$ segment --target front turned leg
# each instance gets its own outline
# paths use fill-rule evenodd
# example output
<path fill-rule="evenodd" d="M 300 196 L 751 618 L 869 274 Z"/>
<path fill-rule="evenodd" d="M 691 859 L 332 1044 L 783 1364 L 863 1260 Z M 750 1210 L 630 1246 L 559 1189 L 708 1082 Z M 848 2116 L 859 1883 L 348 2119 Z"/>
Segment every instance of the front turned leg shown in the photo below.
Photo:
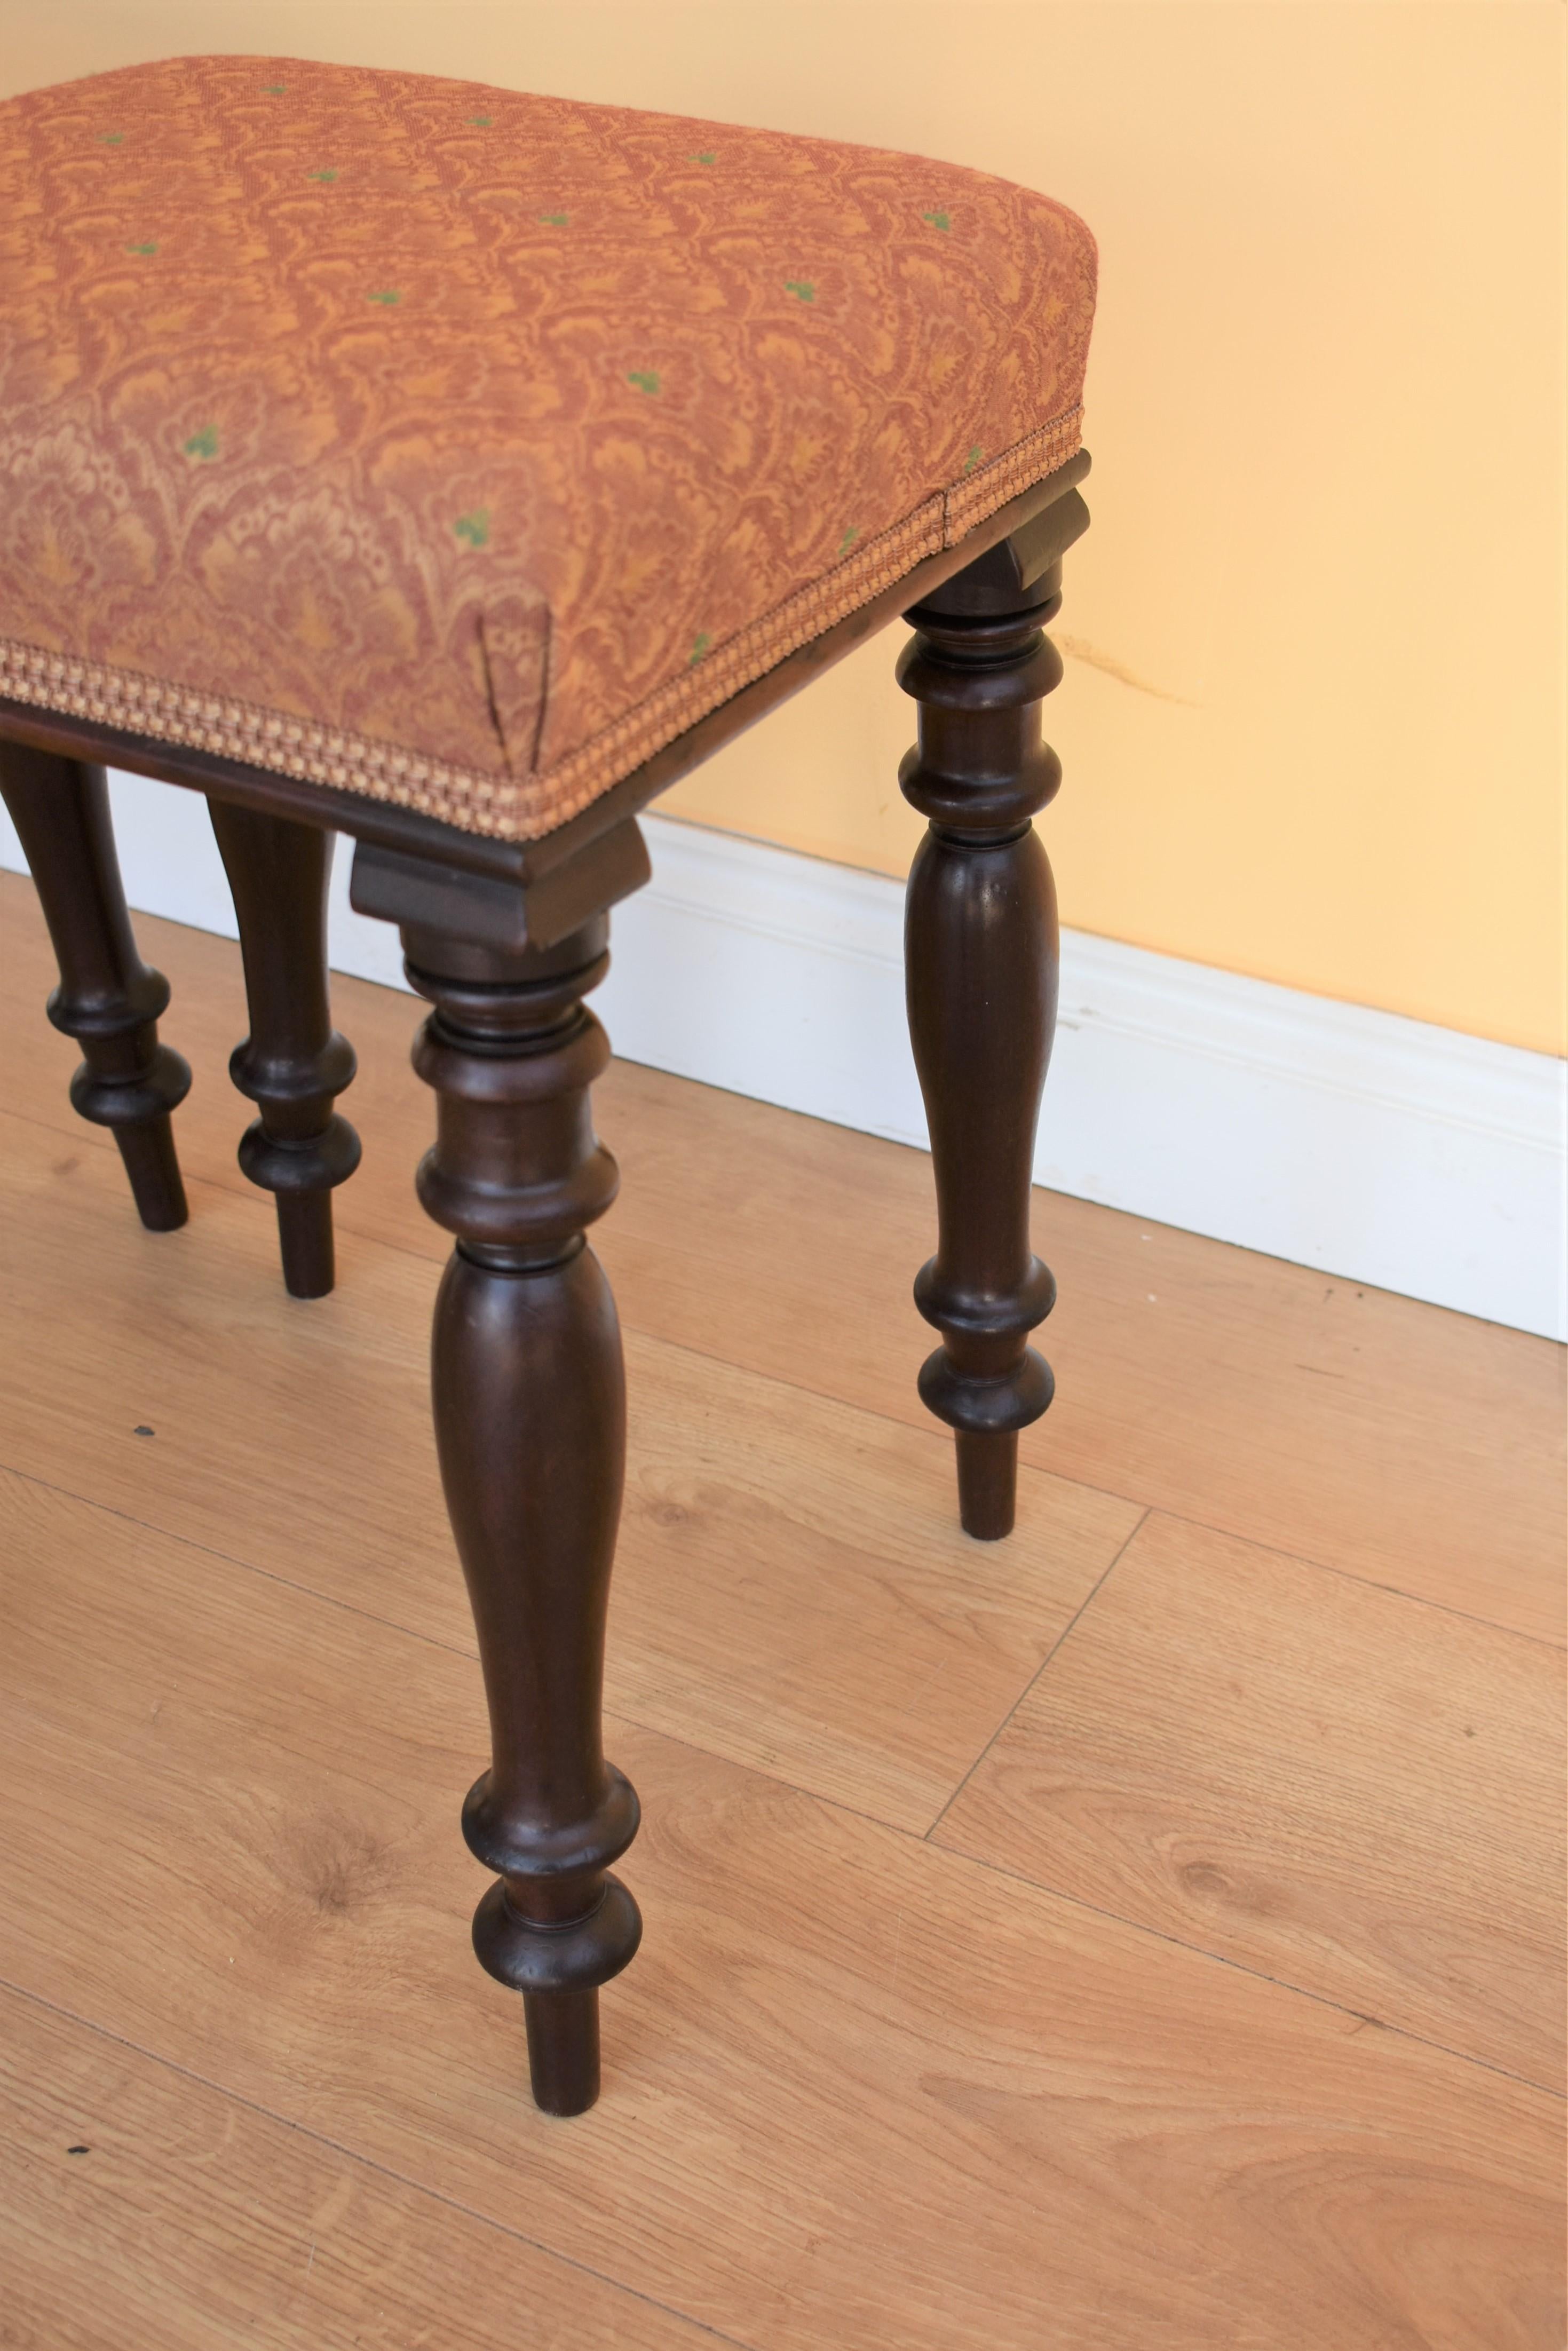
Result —
<path fill-rule="evenodd" d="M 1040 735 L 1039 700 L 1061 680 L 1061 660 L 1040 629 L 1060 604 L 1060 549 L 1088 520 L 1075 492 L 1026 531 L 957 575 L 906 616 L 917 632 L 900 658 L 898 681 L 919 703 L 918 742 L 900 768 L 901 789 L 930 822 L 911 870 L 906 905 L 906 991 L 914 1051 L 928 1118 L 937 1196 L 938 1249 L 915 1280 L 915 1302 L 943 1340 L 919 1374 L 922 1400 L 956 1432 L 961 1522 L 970 1535 L 989 1541 L 1010 1533 L 1015 1519 L 1018 1432 L 1045 1412 L 1054 1392 L 1051 1368 L 1027 1340 L 1054 1304 L 1054 1278 L 1029 1246 L 1033 1143 L 1056 1017 L 1058 922 L 1051 867 L 1030 820 L 1058 789 L 1061 766 Z"/>
<path fill-rule="evenodd" d="M 642 1934 L 635 1901 L 607 1868 L 631 1844 L 640 1819 L 634 1790 L 602 1757 L 601 1711 L 606 1610 L 623 1480 L 625 1408 L 621 1341 L 613 1298 L 583 1229 L 609 1207 L 619 1183 L 614 1162 L 592 1134 L 588 1088 L 610 1059 L 605 1032 L 580 1002 L 607 969 L 607 924 L 601 915 L 549 951 L 487 948 L 405 926 L 408 978 L 435 1006 L 415 1045 L 414 1067 L 438 1093 L 438 1140 L 418 1172 L 422 1204 L 457 1240 L 436 1301 L 432 1361 L 435 1430 L 444 1489 L 476 1621 L 490 1717 L 492 1766 L 470 1792 L 462 1817 L 469 1848 L 498 1876 L 475 1915 L 475 1951 L 491 1974 L 523 1993 L 534 2098 L 550 2114 L 579 2114 L 599 2093 L 598 1988 L 629 1963 Z"/>
<path fill-rule="evenodd" d="M 50 1022 L 78 1043 L 85 1057 L 71 1081 L 70 1102 L 82 1118 L 110 1129 L 120 1153 L 141 1223 L 154 1231 L 183 1227 L 189 1213 L 174 1150 L 170 1114 L 190 1090 L 191 1071 L 183 1058 L 158 1040 L 157 1021 L 170 1002 L 168 981 L 138 956 L 122 890 L 104 769 L 9 742 L 0 744 L 0 789 L 26 853 L 55 950 L 61 980 L 47 1004 Z"/>
<path fill-rule="evenodd" d="M 238 1163 L 249 1180 L 275 1194 L 285 1286 L 295 1296 L 309 1300 L 331 1291 L 335 1276 L 330 1190 L 353 1173 L 361 1157 L 358 1134 L 332 1106 L 356 1073 L 356 1055 L 331 1023 L 327 958 L 327 896 L 335 836 L 329 831 L 212 799 L 208 810 L 232 891 L 241 943 L 251 1032 L 230 1057 L 231 1081 L 261 1113 L 241 1139 Z"/>

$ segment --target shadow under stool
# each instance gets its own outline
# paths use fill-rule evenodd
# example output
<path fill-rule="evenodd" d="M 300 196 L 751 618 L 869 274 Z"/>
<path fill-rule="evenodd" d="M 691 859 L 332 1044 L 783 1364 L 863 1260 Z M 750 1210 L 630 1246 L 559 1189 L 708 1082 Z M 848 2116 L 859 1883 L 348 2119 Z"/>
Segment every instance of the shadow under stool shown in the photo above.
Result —
<path fill-rule="evenodd" d="M 441 1476 L 479 1636 L 493 1755 L 463 1809 L 466 1843 L 495 1876 L 473 1925 L 484 1968 L 523 1994 L 534 2097 L 552 2114 L 584 2110 L 600 2088 L 598 1992 L 637 1949 L 639 1910 L 612 1869 L 638 1829 L 637 1796 L 601 1752 L 603 1633 L 624 1466 L 624 1384 L 614 1301 L 585 1236 L 618 1187 L 589 1108 L 610 1044 L 583 1000 L 608 968 L 608 910 L 649 878 L 637 813 L 668 786 L 900 611 L 915 629 L 897 666 L 918 723 L 899 785 L 928 823 L 908 883 L 909 1025 L 933 1143 L 939 1241 L 915 1293 L 940 1341 L 918 1374 L 925 1403 L 955 1431 L 962 1524 L 987 1541 L 1013 1526 L 1018 1433 L 1050 1405 L 1051 1373 L 1028 1342 L 1054 1297 L 1028 1231 L 1033 1142 L 1055 1017 L 1057 928 L 1051 870 L 1030 823 L 1061 780 L 1039 714 L 1062 667 L 1043 629 L 1060 605 L 1061 555 L 1086 527 L 1080 406 L 1095 290 L 1092 239 L 1061 205 L 973 171 L 873 150 L 389 72 L 219 57 L 126 68 L 0 105 L 0 181 L 15 231 L 0 296 L 15 330 L 0 361 L 0 785 L 31 865 L 60 967 L 48 1017 L 82 1047 L 72 1103 L 115 1135 L 143 1224 L 168 1232 L 187 1216 L 170 1123 L 192 1073 L 157 1032 L 170 990 L 137 956 L 115 857 L 106 767 L 204 792 L 236 906 L 250 1019 L 230 1075 L 256 1108 L 239 1164 L 276 1196 L 286 1286 L 307 1300 L 332 1288 L 331 1189 L 354 1172 L 359 1141 L 335 1106 L 356 1066 L 329 1009 L 325 900 L 334 835 L 353 841 L 352 904 L 400 926 L 409 981 L 431 1004 L 413 1057 L 436 1095 L 436 1139 L 416 1176 L 423 1205 L 456 1239 L 435 1303 L 432 1386 Z"/>

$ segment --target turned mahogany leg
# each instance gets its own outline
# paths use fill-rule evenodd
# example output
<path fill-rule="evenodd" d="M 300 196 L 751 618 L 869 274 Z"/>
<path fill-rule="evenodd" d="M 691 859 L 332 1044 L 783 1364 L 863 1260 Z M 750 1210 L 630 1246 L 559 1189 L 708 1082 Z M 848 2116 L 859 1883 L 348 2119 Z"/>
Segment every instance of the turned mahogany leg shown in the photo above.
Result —
<path fill-rule="evenodd" d="M 1076 494 L 1028 531 L 957 575 L 906 616 L 917 632 L 900 658 L 898 680 L 919 705 L 918 742 L 900 768 L 900 788 L 930 823 L 911 870 L 906 909 L 906 983 L 911 1037 L 928 1118 L 937 1193 L 938 1249 L 915 1280 L 916 1304 L 943 1339 L 919 1374 L 923 1401 L 956 1431 L 961 1522 L 970 1535 L 989 1540 L 1008 1535 L 1015 1520 L 1018 1432 L 1046 1411 L 1054 1389 L 1050 1365 L 1026 1343 L 1054 1303 L 1054 1279 L 1030 1248 L 1030 1201 L 1035 1132 L 1054 1026 L 1058 973 L 1057 916 L 1051 867 L 1030 820 L 1058 789 L 1060 763 L 1040 738 L 1039 701 L 1061 677 L 1061 660 L 1040 629 L 1060 605 L 1060 562 L 1051 558 L 1088 520 Z"/>
<path fill-rule="evenodd" d="M 631 1844 L 640 1816 L 632 1785 L 602 1758 L 601 1705 L 606 1610 L 623 1478 L 625 1406 L 621 1341 L 612 1297 L 583 1230 L 614 1198 L 618 1171 L 591 1130 L 588 1088 L 610 1059 L 606 1036 L 580 1000 L 607 969 L 607 921 L 601 915 L 549 951 L 491 948 L 404 926 L 408 978 L 434 1007 L 415 1044 L 414 1067 L 438 1093 L 438 1141 L 419 1169 L 418 1192 L 428 1213 L 458 1238 L 436 1301 L 433 1349 L 434 1412 L 444 1489 L 476 1621 L 490 1716 L 492 1763 L 465 1804 L 463 1830 L 473 1853 L 499 1876 L 477 1907 L 475 1951 L 490 1973 L 523 1993 L 534 2098 L 549 2113 L 572 2115 L 591 2106 L 599 2090 L 598 1988 L 631 1960 L 642 1931 L 633 1897 L 606 1869 Z"/>
<path fill-rule="evenodd" d="M 104 769 L 9 742 L 0 745 L 0 789 L 28 860 L 57 960 L 61 982 L 47 1001 L 47 1018 L 79 1044 L 85 1056 L 70 1084 L 70 1101 L 80 1116 L 114 1133 L 143 1226 L 161 1232 L 182 1227 L 189 1215 L 172 1140 L 170 1114 L 190 1090 L 191 1071 L 182 1057 L 158 1040 L 157 1021 L 171 996 L 165 977 L 141 961 L 132 937 L 115 849 Z"/>
<path fill-rule="evenodd" d="M 327 959 L 327 895 L 335 838 L 329 831 L 212 799 L 211 819 L 231 887 L 241 939 L 251 1032 L 230 1058 L 230 1078 L 261 1113 L 241 1141 L 238 1164 L 250 1180 L 276 1195 L 283 1272 L 288 1292 L 307 1300 L 329 1293 L 335 1279 L 330 1190 L 352 1174 L 361 1157 L 359 1137 L 332 1104 L 356 1074 L 355 1052 L 331 1024 Z"/>

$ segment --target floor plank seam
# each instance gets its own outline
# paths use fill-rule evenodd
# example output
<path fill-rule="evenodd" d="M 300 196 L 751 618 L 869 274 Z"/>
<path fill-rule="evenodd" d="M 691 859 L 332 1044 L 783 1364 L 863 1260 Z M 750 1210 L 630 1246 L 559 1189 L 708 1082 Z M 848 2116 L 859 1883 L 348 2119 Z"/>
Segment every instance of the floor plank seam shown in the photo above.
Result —
<path fill-rule="evenodd" d="M 733 1765 L 802 1798 L 964 1863 L 1197 1956 L 1209 1959 L 1373 2027 L 1493 2073 L 1563 2104 L 1568 2091 L 1353 2008 L 1349 2004 L 1134 1917 L 952 1844 L 935 1842 L 940 1824 L 1026 1700 L 1153 1511 L 1145 1511 L 930 1825 L 923 1832 L 784 1776 L 653 1723 L 625 1708 L 606 1707 L 606 1725 L 620 1723 L 711 1761 Z M 0 1467 L 31 1485 L 195 1551 L 209 1559 L 315 1601 L 417 1644 L 423 1644 L 477 1667 L 477 1653 L 407 1626 L 199 1541 L 0 1462 Z"/>
<path fill-rule="evenodd" d="M 455 1656 L 479 1672 L 478 1649 L 446 1641 L 246 1560 L 110 1504 L 81 1494 L 0 1459 L 0 1474 L 9 1474 L 41 1491 L 57 1495 L 89 1511 L 100 1512 L 164 1541 L 190 1548 L 204 1557 L 313 1601 L 398 1636 Z M 604 1723 L 643 1732 L 708 1761 L 729 1764 L 810 1802 L 828 1805 L 837 1812 L 918 1844 L 926 1833 L 793 1780 L 761 1763 L 740 1760 L 725 1749 L 705 1746 L 700 1740 L 646 1719 L 629 1709 L 606 1703 Z"/>
<path fill-rule="evenodd" d="M 191 1549 L 206 1559 L 306 1598 L 409 1641 L 429 1646 L 480 1670 L 477 1646 L 468 1647 L 387 1617 L 338 1595 L 303 1583 L 108 1502 L 82 1494 L 0 1458 L 0 1472 L 94 1512 L 100 1512 L 163 1541 Z M 791 1779 L 764 1764 L 737 1758 L 726 1749 L 711 1747 L 623 1707 L 605 1704 L 605 1725 L 622 1725 L 661 1740 L 709 1761 L 728 1763 L 772 1784 L 904 1838 L 922 1843 L 927 1833 Z"/>
<path fill-rule="evenodd" d="M 1081 1603 L 1070 1617 L 1025 1686 L 925 1832 L 922 1840 L 930 1843 L 940 1825 L 1033 1690 L 1151 1514 L 1146 1507 Z"/>
<path fill-rule="evenodd" d="M 818 1790 L 644 1719 L 628 1709 L 606 1707 L 606 1725 L 620 1723 L 708 1760 L 730 1764 L 772 1784 L 911 1843 L 930 1844 L 935 1851 L 1152 1938 L 1309 2000 L 1340 2013 L 1515 2082 L 1562 2103 L 1568 2092 L 1353 2008 L 1348 2004 L 1119 1912 L 951 1844 L 936 1843 L 936 1831 L 1113 1572 L 1152 1512 L 1146 1510 L 1094 1584 L 932 1823 L 923 1832 Z M 477 1668 L 477 1653 L 416 1630 L 149 1521 L 1 1462 L 23 1481 L 190 1548 L 209 1558 L 410 1640 L 460 1658 Z"/>
<path fill-rule="evenodd" d="M 97 1150 L 107 1158 L 119 1159 L 118 1148 L 110 1131 L 76 1118 L 68 1126 L 7 1102 L 0 1115 L 16 1120 L 41 1133 L 57 1134 L 68 1143 Z M 273 1195 L 244 1180 L 235 1184 L 217 1176 L 194 1173 L 182 1164 L 181 1176 L 188 1191 L 192 1187 L 276 1213 Z M 172 1233 L 149 1233 L 136 1223 L 132 1211 L 129 1229 L 132 1238 L 141 1234 L 156 1242 L 174 1241 L 189 1226 L 177 1227 Z M 395 1249 L 396 1244 L 387 1242 L 381 1245 Z M 361 1233 L 361 1238 L 374 1239 Z"/>
<path fill-rule="evenodd" d="M 949 1810 L 1035 1687 L 1080 1618 L 1083 1615 L 1151 1513 L 1145 1511 L 1092 1588 L 935 1821 L 924 1833 L 786 1778 L 758 1764 L 740 1762 L 721 1750 L 711 1749 L 621 1708 L 606 1708 L 606 1726 L 619 1723 L 669 1742 L 706 1760 L 731 1765 L 829 1810 L 859 1820 L 908 1844 L 924 1844 L 948 1860 L 983 1870 L 1007 1882 L 1119 1925 L 1166 1946 L 1216 1963 L 1371 2027 L 1513 2082 L 1561 2104 L 1568 2097 L 1567 2091 L 1354 2008 L 1347 2003 L 1123 1913 L 950 1844 L 936 1844 L 936 1834 Z M 171 1541 L 185 1544 L 220 1563 L 301 1594 L 419 1644 L 423 1643 L 477 1667 L 477 1654 L 443 1642 L 307 1586 L 298 1585 L 271 1572 L 142 1520 L 114 1507 L 79 1497 L 25 1471 L 13 1471 L 27 1483 L 77 1501 L 83 1508 L 106 1513 Z M 39 1997 L 12 1985 L 25 1998 Z"/>
<path fill-rule="evenodd" d="M 8 1474 L 41 1491 L 58 1496 L 89 1511 L 100 1512 L 165 1542 L 189 1548 L 206 1559 L 301 1596 L 404 1639 L 457 1658 L 479 1674 L 478 1649 L 446 1641 L 312 1585 L 305 1583 L 112 1504 L 80 1493 L 0 1459 L 0 1474 Z M 737 1757 L 727 1749 L 710 1746 L 622 1706 L 605 1703 L 605 1727 L 620 1726 L 652 1736 L 706 1760 L 733 1766 L 773 1785 L 903 1838 L 923 1843 L 925 1832 L 800 1782 L 762 1763 Z"/>
<path fill-rule="evenodd" d="M 1257 1536 L 1237 1534 L 1233 1530 L 1160 1504 L 1145 1505 L 1145 1517 L 1161 1517 L 1231 1542 L 1238 1542 L 1293 1565 L 1333 1576 L 1454 1618 L 1561 1655 L 1568 1646 L 1568 1629 L 1561 1640 L 1476 1613 L 1332 1562 L 1293 1551 Z"/>
<path fill-rule="evenodd" d="M 377 1614 L 352 1602 L 234 1554 L 115 1505 L 46 1479 L 9 1461 L 0 1460 L 0 1473 L 11 1475 L 40 1490 L 55 1494 L 89 1510 L 99 1511 L 162 1541 L 195 1551 L 199 1554 L 407 1639 L 425 1645 L 478 1667 L 477 1648 L 466 1648 Z"/>
<path fill-rule="evenodd" d="M 739 2351 L 760 2351 L 758 2347 L 635 2286 L 441 2190 L 205 2074 L 5 1977 L 0 1977 L 0 1989 L 95 2036 L 124 2049 L 167 2072 L 337 2155 L 342 2159 L 382 2178 L 599 2283 Z"/>
<path fill-rule="evenodd" d="M 1562 2105 L 1568 2105 L 1568 2085 L 1561 2089 L 1497 2063 L 1359 2010 L 1332 1997 L 1171 1933 L 1019 1872 L 953 1844 L 936 1844 L 933 1849 L 971 1865 L 1008 1882 L 1066 1903 L 1091 1915 L 1117 1923 L 1170 1947 L 1180 1949 L 1352 2019 L 1360 2025 L 1430 2050 L 1454 2061 L 1501 2077 Z"/>
<path fill-rule="evenodd" d="M 91 1148 L 118 1155 L 118 1149 L 110 1131 L 74 1116 L 70 1124 L 65 1124 L 35 1111 L 18 1106 L 16 1102 L 6 1102 L 5 1115 L 42 1133 L 54 1133 L 73 1143 L 78 1142 Z"/>

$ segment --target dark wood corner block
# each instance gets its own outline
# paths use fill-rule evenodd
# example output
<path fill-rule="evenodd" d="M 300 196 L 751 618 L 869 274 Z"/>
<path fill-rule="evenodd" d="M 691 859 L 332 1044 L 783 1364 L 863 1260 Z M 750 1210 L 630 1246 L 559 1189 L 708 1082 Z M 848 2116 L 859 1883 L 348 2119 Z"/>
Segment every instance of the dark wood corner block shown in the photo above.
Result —
<path fill-rule="evenodd" d="M 428 857 L 364 841 L 356 849 L 350 880 L 350 902 L 356 911 L 403 925 L 413 925 L 506 950 L 549 947 L 577 929 L 586 919 L 630 895 L 652 876 L 647 846 L 634 817 L 585 838 L 576 855 L 558 864 L 524 852 L 515 875 L 488 874 L 441 864 Z"/>

